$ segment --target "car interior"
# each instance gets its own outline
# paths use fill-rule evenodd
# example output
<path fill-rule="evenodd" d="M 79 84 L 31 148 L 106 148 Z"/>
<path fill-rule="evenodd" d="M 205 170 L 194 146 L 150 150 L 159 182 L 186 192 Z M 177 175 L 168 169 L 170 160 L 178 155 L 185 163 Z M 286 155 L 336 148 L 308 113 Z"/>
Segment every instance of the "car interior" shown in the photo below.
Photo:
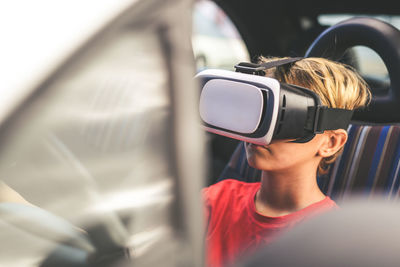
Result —
<path fill-rule="evenodd" d="M 238 53 L 240 60 L 256 61 L 257 56 L 326 57 L 343 62 L 357 69 L 372 88 L 373 98 L 369 108 L 356 113 L 348 131 L 349 139 L 342 154 L 330 169 L 329 173 L 317 178 L 322 191 L 340 203 L 357 194 L 367 197 L 379 195 L 389 200 L 399 200 L 400 193 L 400 45 L 400 13 L 391 1 L 370 2 L 346 1 L 285 0 L 279 1 L 206 0 L 135 1 L 83 44 L 46 78 L 35 86 L 32 91 L 0 126 L 0 238 L 4 241 L 0 247 L 0 266 L 36 266 L 46 267 L 135 266 L 204 266 L 204 235 L 199 192 L 201 188 L 225 179 L 237 179 L 249 182 L 258 181 L 261 172 L 248 166 L 242 142 L 199 130 L 196 87 L 192 77 L 198 70 L 206 68 L 210 60 L 195 56 L 190 40 L 193 3 L 213 4 L 218 10 L 216 18 L 221 24 L 225 15 L 237 31 L 230 41 L 232 51 L 244 45 L 246 53 Z M 226 60 L 221 67 L 229 68 Z M 234 56 L 231 69 L 237 62 Z"/>

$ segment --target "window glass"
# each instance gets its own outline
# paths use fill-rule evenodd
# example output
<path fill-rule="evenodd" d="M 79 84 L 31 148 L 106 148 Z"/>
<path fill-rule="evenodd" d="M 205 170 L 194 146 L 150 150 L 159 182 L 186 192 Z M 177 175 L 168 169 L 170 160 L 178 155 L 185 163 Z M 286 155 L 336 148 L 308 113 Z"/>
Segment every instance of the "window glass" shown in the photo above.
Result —
<path fill-rule="evenodd" d="M 388 73 L 385 65 L 383 61 L 377 53 L 371 49 L 367 47 L 363 46 L 357 46 L 353 47 L 353 51 L 354 49 L 356 59 L 358 63 L 358 69 L 361 75 L 365 76 L 376 77 L 374 78 L 384 79 L 388 78 Z"/>
<path fill-rule="evenodd" d="M 233 66 L 239 62 L 244 61 L 249 61 L 249 55 L 246 47 L 235 26 L 226 14 L 213 2 L 209 0 L 197 0 L 195 4 L 193 16 L 193 31 L 192 42 L 197 68 L 199 70 L 206 68 L 219 68 L 233 70 Z"/>
<path fill-rule="evenodd" d="M 357 68 L 360 73 L 369 83 L 373 85 L 377 85 L 376 83 L 379 79 L 380 86 L 385 87 L 390 83 L 387 70 L 385 65 L 383 61 L 377 53 L 371 49 L 367 47 L 363 46 L 356 46 L 351 48 L 352 60 L 353 65 Z M 374 15 L 336 14 L 327 14 L 321 15 L 318 18 L 319 23 L 323 25 L 331 26 L 344 20 L 355 17 L 372 17 L 386 22 L 400 29 L 400 16 L 378 15 L 372 16 Z M 380 89 L 373 86 L 373 89 Z"/>

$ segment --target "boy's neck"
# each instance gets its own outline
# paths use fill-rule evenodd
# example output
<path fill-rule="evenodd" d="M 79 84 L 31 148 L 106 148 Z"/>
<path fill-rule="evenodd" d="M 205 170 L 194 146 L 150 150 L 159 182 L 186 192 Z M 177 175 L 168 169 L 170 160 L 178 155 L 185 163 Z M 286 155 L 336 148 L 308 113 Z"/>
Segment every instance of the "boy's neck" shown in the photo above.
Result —
<path fill-rule="evenodd" d="M 269 172 L 263 171 L 261 181 L 261 186 L 256 195 L 255 202 L 256 210 L 260 213 L 266 216 L 274 217 L 286 215 L 304 208 L 325 198 L 325 195 L 320 190 L 317 183 L 315 172 L 302 172 L 297 168 L 292 171 L 289 170 Z"/>

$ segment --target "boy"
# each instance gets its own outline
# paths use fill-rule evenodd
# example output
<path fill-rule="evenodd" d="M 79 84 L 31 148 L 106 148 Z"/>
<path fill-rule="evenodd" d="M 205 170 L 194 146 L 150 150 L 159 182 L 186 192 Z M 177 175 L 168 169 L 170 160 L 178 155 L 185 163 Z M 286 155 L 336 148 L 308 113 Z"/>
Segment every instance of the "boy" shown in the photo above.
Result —
<path fill-rule="evenodd" d="M 321 192 L 317 184 L 317 173 L 325 173 L 330 163 L 334 162 L 347 140 L 347 133 L 345 129 L 337 129 L 318 134 L 311 140 L 305 143 L 294 143 L 289 140 L 276 140 L 265 146 L 245 143 L 246 155 L 249 165 L 262 171 L 261 181 L 257 183 L 246 183 L 234 180 L 224 180 L 203 190 L 206 206 L 207 228 L 207 262 L 209 266 L 222 266 L 233 262 L 258 247 L 272 242 L 276 236 L 284 230 L 289 229 L 301 221 L 321 213 L 336 209 L 337 205 L 328 197 Z M 266 76 L 274 78 L 281 82 L 301 86 L 311 90 L 318 94 L 324 106 L 352 110 L 365 106 L 370 98 L 368 87 L 361 77 L 348 66 L 322 58 L 304 58 L 290 65 L 285 65 L 267 70 Z M 260 57 L 260 63 L 279 59 Z"/>

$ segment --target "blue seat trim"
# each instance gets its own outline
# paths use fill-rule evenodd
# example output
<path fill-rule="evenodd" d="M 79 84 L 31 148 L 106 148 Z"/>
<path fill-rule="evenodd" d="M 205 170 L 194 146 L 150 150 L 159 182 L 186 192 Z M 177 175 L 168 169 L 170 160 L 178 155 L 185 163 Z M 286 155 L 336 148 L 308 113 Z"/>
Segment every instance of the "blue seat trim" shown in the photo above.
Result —
<path fill-rule="evenodd" d="M 371 165 L 370 169 L 369 170 L 368 177 L 366 185 L 364 189 L 364 192 L 368 194 L 371 190 L 373 186 L 375 178 L 375 174 L 376 174 L 379 163 L 381 159 L 381 157 L 386 139 L 390 126 L 384 126 L 382 130 L 379 137 L 378 143 L 376 147 Z"/>
<path fill-rule="evenodd" d="M 388 181 L 385 188 L 385 192 L 390 195 L 396 194 L 399 188 L 400 184 L 400 140 L 397 141 L 396 150 L 397 152 L 391 165 L 391 170 Z"/>

